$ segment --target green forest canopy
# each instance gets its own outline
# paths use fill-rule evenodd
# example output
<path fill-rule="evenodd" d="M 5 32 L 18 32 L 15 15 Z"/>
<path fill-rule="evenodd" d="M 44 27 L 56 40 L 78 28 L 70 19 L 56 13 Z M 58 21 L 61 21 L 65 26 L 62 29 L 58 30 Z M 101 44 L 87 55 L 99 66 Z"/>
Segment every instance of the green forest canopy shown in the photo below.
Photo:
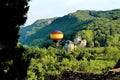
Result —
<path fill-rule="evenodd" d="M 22 44 L 28 45 L 29 46 L 24 46 L 25 48 L 25 57 L 30 58 L 31 60 L 30 65 L 27 71 L 27 79 L 32 80 L 34 79 L 39 80 L 48 80 L 46 79 L 56 80 L 62 72 L 62 71 L 66 70 L 77 71 L 81 71 L 89 73 L 100 74 L 105 74 L 111 69 L 112 69 L 120 57 L 120 12 L 119 8 L 114 10 L 104 11 L 93 11 L 85 10 L 83 11 L 79 10 L 73 13 L 71 13 L 62 17 L 47 19 L 38 20 L 33 24 L 27 27 L 25 27 L 21 28 L 20 32 L 21 36 L 19 40 Z M 79 47 L 74 51 L 66 51 L 64 48 L 64 44 L 66 40 L 71 40 L 72 42 L 75 36 L 80 36 L 85 39 L 87 40 L 87 47 Z M 61 43 L 60 47 L 53 46 L 53 41 L 49 38 L 49 34 L 53 29 L 58 29 L 64 32 L 64 38 Z M 53 23 L 48 24 L 48 21 L 50 21 Z"/>

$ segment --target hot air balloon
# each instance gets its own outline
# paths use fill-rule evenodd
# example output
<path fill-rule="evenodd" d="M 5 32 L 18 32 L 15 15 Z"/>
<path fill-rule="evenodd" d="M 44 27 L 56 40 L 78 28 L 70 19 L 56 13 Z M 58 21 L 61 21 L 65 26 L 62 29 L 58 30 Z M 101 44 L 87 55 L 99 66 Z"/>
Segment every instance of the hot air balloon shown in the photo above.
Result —
<path fill-rule="evenodd" d="M 50 33 L 50 37 L 56 44 L 56 46 L 58 46 L 60 41 L 63 39 L 63 32 L 58 30 L 55 30 Z"/>

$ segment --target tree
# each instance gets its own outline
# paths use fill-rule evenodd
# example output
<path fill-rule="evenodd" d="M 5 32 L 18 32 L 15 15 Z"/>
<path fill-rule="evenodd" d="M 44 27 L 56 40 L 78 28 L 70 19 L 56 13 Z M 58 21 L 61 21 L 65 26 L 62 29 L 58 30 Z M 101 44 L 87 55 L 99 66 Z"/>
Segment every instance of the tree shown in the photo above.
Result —
<path fill-rule="evenodd" d="M 28 3 L 29 0 L 0 0 L 0 26 L 1 24 L 0 29 L 0 80 L 23 80 L 24 78 L 27 74 L 27 69 L 29 61 L 30 60 L 25 59 L 23 53 L 24 55 L 24 50 L 23 46 L 19 45 L 20 46 L 17 46 L 19 35 L 18 33 L 20 25 L 23 25 L 25 22 L 27 18 L 26 14 L 29 8 Z"/>

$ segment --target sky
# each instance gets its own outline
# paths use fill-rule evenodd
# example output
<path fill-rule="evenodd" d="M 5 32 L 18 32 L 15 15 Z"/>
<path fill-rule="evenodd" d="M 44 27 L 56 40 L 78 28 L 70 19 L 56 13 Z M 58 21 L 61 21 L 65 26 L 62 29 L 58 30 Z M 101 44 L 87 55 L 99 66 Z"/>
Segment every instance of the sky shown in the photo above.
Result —
<path fill-rule="evenodd" d="M 61 17 L 68 14 L 72 12 L 74 12 L 78 10 L 104 10 L 102 11 L 116 9 L 120 9 L 120 0 L 31 0 L 29 3 L 30 8 L 29 9 L 27 14 L 27 18 L 28 18 L 25 24 L 23 25 L 25 26 L 33 24 L 36 20 L 41 19 L 56 17 Z"/>

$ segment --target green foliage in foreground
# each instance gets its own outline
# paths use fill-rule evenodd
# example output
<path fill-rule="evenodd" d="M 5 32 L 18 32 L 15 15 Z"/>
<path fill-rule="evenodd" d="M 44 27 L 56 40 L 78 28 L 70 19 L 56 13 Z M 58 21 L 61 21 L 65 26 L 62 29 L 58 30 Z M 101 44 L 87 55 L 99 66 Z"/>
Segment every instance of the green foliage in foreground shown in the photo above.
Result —
<path fill-rule="evenodd" d="M 56 80 L 56 79 L 63 70 L 81 71 L 88 72 L 96 73 L 97 74 L 102 73 L 106 73 L 109 69 L 113 68 L 113 67 L 117 61 L 120 57 L 120 50 L 116 47 L 108 47 L 90 48 L 86 48 L 80 47 L 75 51 L 67 51 L 62 48 L 61 49 L 52 47 L 48 47 L 48 49 L 44 48 L 32 47 L 25 47 L 25 53 L 27 58 L 31 58 L 31 62 L 27 72 L 27 80 Z"/>

